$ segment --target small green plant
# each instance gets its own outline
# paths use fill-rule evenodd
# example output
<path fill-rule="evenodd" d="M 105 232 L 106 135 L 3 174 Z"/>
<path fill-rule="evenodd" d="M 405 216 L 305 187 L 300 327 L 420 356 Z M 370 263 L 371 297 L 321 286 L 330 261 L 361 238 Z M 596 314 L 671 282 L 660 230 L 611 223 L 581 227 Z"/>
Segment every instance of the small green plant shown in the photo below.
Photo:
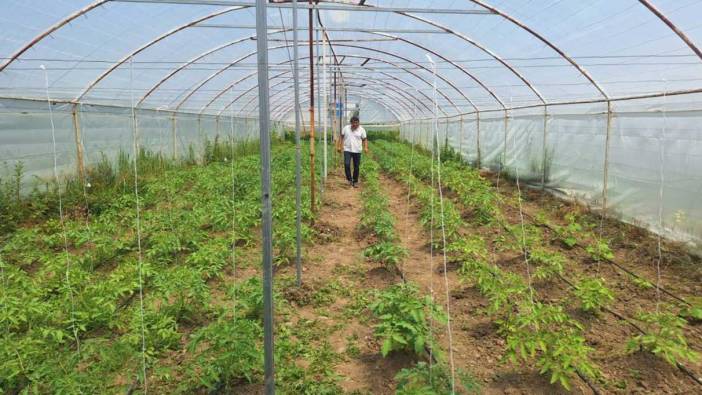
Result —
<path fill-rule="evenodd" d="M 408 254 L 407 249 L 394 243 L 390 242 L 381 242 L 367 247 L 364 251 L 364 256 L 372 261 L 380 263 L 388 269 L 396 269 L 400 263 Z"/>
<path fill-rule="evenodd" d="M 196 362 L 188 374 L 193 384 L 203 386 L 211 389 L 224 384 L 245 380 L 251 382 L 261 374 L 262 361 L 263 354 L 256 340 L 262 337 L 261 327 L 253 321 L 245 319 L 234 319 L 226 318 L 211 324 L 199 330 L 193 335 L 188 347 L 189 352 L 195 354 Z"/>
<path fill-rule="evenodd" d="M 604 307 L 610 304 L 614 299 L 613 293 L 606 287 L 603 279 L 589 278 L 582 280 L 575 285 L 575 289 L 573 292 L 580 303 L 581 309 L 586 312 L 599 312 Z"/>
<path fill-rule="evenodd" d="M 679 362 L 684 360 L 694 362 L 699 361 L 699 354 L 689 348 L 684 334 L 683 329 L 687 321 L 670 312 L 659 311 L 661 312 L 640 312 L 636 318 L 643 324 L 645 333 L 635 336 L 628 341 L 626 349 L 629 353 L 644 350 L 648 351 L 662 358 L 670 364 L 675 366 Z"/>
<path fill-rule="evenodd" d="M 568 222 L 568 224 L 564 226 L 557 227 L 556 231 L 561 241 L 565 246 L 569 248 L 573 248 L 578 243 L 578 239 L 583 229 L 581 225 L 577 222 L 576 217 L 573 213 L 568 213 L 565 217 Z"/>
<path fill-rule="evenodd" d="M 652 283 L 644 279 L 637 277 L 633 276 L 629 276 L 630 280 L 639 288 L 644 290 L 651 289 L 655 287 Z"/>
<path fill-rule="evenodd" d="M 555 252 L 550 252 L 542 248 L 536 248 L 531 251 L 530 252 L 529 256 L 532 263 L 536 265 L 536 269 L 534 273 L 534 278 L 544 280 L 550 279 L 554 277 L 561 276 L 563 273 L 566 262 L 566 258 L 562 254 Z"/>
<path fill-rule="evenodd" d="M 402 369 L 395 377 L 398 383 L 395 395 L 442 395 L 452 393 L 451 376 L 448 368 L 444 362 L 437 362 L 430 365 L 425 362 L 421 361 L 412 367 Z M 456 393 L 478 393 L 481 388 L 474 378 L 468 374 L 458 371 L 455 387 Z"/>
<path fill-rule="evenodd" d="M 522 301 L 518 306 L 518 312 L 498 321 L 500 333 L 506 337 L 507 350 L 505 357 L 514 363 L 531 359 L 536 359 L 536 364 L 541 374 L 550 374 L 550 384 L 558 383 L 570 391 L 570 380 L 576 373 L 588 377 L 594 377 L 598 375 L 598 370 L 588 355 L 592 350 L 585 342 L 580 324 L 565 313 L 562 306 L 543 304 L 539 302 Z"/>
<path fill-rule="evenodd" d="M 595 243 L 587 246 L 586 249 L 587 253 L 589 254 L 593 261 L 598 262 L 611 261 L 614 259 L 614 255 L 606 240 L 599 239 L 595 241 Z"/>
<path fill-rule="evenodd" d="M 425 353 L 425 346 L 432 347 L 433 341 L 429 336 L 429 326 L 427 321 L 430 317 L 439 322 L 445 322 L 445 317 L 439 306 L 433 303 L 429 296 L 420 297 L 418 288 L 410 283 L 402 283 L 391 286 L 384 291 L 376 293 L 374 302 L 370 305 L 370 309 L 380 321 L 375 327 L 375 336 L 382 340 L 381 354 L 386 357 L 391 351 L 400 350 L 412 351 L 421 355 Z"/>
<path fill-rule="evenodd" d="M 691 305 L 685 305 L 681 307 L 679 315 L 689 321 L 702 321 L 702 301 L 697 297 L 691 299 Z"/>

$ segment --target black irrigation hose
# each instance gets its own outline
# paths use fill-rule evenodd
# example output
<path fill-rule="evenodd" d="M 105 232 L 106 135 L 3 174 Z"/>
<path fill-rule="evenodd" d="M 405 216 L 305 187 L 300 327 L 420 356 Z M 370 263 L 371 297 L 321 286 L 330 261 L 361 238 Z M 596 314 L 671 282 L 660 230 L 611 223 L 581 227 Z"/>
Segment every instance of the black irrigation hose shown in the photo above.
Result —
<path fill-rule="evenodd" d="M 614 261 L 605 259 L 604 261 L 618 268 L 636 279 L 648 282 L 650 282 L 628 269 L 622 266 Z M 688 306 L 692 306 L 692 304 L 681 297 L 674 294 L 666 289 L 662 287 L 658 287 L 660 291 L 672 298 Z M 529 218 L 532 223 L 540 225 L 545 227 L 554 232 L 558 231 L 551 225 L 547 223 L 541 223 L 528 213 L 524 213 L 525 216 Z M 584 251 L 586 251 L 586 247 L 582 245 L 582 243 L 576 241 L 575 246 L 579 248 Z"/>

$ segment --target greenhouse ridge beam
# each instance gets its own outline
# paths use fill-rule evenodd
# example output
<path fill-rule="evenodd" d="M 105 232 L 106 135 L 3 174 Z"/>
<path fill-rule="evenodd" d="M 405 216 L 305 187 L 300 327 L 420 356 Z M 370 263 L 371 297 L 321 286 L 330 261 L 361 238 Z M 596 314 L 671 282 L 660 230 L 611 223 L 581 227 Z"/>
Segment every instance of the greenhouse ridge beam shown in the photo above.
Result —
<path fill-rule="evenodd" d="M 341 32 L 348 32 L 371 33 L 377 32 L 390 33 L 424 34 L 450 34 L 450 33 L 442 30 L 430 29 L 402 29 L 380 28 L 376 29 L 364 28 L 329 27 L 328 27 L 326 28 L 315 28 L 314 31 Z M 251 25 L 211 24 L 199 24 L 192 27 L 203 28 L 212 28 L 235 29 L 255 29 L 255 26 Z M 291 30 L 293 29 L 282 26 L 268 26 L 269 30 Z M 298 27 L 298 30 L 308 30 L 305 28 Z"/>
<path fill-rule="evenodd" d="M 391 13 L 400 11 L 405 12 L 432 14 L 484 15 L 492 15 L 495 13 L 488 10 L 477 10 L 425 8 L 391 7 L 374 7 L 372 10 L 365 6 L 344 5 L 326 4 L 311 4 L 299 3 L 298 7 L 305 9 L 315 9 L 335 11 L 377 12 L 387 12 Z M 186 5 L 225 6 L 239 6 L 252 7 L 256 4 L 249 2 L 218 0 L 108 0 L 113 2 L 136 3 L 146 3 L 163 4 Z M 287 3 L 268 3 L 269 7 L 288 9 L 292 8 L 291 4 Z"/>

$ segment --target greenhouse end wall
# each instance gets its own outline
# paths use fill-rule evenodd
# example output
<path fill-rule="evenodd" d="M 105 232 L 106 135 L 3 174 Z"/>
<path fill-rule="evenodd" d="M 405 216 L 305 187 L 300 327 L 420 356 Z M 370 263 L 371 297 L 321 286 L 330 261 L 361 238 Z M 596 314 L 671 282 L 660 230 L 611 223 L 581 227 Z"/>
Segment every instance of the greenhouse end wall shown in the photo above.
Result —
<path fill-rule="evenodd" d="M 483 112 L 437 119 L 438 141 L 458 151 L 465 162 L 495 171 L 502 170 L 536 187 L 544 187 L 554 193 L 577 201 L 599 211 L 606 207 L 606 213 L 627 222 L 641 226 L 671 239 L 687 243 L 698 255 L 702 250 L 702 175 L 702 135 L 697 127 L 702 123 L 701 95 L 687 95 L 675 97 L 632 100 L 613 102 L 609 113 L 606 103 L 573 104 L 504 111 Z M 424 119 L 401 123 L 401 138 L 430 149 L 432 130 L 432 119 Z"/>
<path fill-rule="evenodd" d="M 0 99 L 0 180 L 11 177 L 17 164 L 21 163 L 23 167 L 23 188 L 28 188 L 38 181 L 50 180 L 53 176 L 54 163 L 52 131 L 52 120 L 56 145 L 56 164 L 58 175 L 64 177 L 78 173 L 78 141 L 83 152 L 84 167 L 88 168 L 98 163 L 104 156 L 113 162 L 121 152 L 132 153 L 134 139 L 132 109 L 128 107 L 105 106 L 85 104 L 76 105 L 63 102 L 52 102 L 50 111 L 48 101 L 14 99 Z M 233 136 L 236 141 L 258 139 L 259 135 L 257 118 L 234 117 L 229 115 L 216 116 L 207 114 L 176 113 L 165 111 L 145 109 L 136 109 L 135 114 L 139 147 L 147 150 L 181 158 L 188 154 L 191 146 L 199 159 L 204 147 L 204 141 Z M 272 133 L 283 135 L 283 125 L 275 121 L 272 125 Z M 73 112 L 76 108 L 79 137 L 77 141 Z"/>

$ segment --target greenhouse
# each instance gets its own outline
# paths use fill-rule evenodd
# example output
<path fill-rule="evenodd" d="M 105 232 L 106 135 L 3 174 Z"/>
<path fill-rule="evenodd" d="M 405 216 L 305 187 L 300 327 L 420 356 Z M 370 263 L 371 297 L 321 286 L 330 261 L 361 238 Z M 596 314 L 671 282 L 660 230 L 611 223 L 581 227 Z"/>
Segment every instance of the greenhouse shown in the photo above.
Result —
<path fill-rule="evenodd" d="M 34 0 L 6 0 L 0 9 L 0 394 L 549 394 L 702 393 L 702 47 L 701 0 L 425 0 Z"/>

